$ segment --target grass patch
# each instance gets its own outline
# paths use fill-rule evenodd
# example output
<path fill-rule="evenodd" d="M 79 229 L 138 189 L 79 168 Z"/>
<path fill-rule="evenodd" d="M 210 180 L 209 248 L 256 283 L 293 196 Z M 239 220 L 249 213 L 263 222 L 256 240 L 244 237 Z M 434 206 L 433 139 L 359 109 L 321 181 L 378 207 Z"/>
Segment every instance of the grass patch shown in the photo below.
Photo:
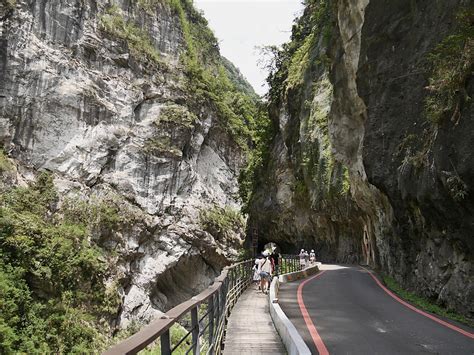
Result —
<path fill-rule="evenodd" d="M 394 279 L 389 276 L 383 276 L 383 281 L 386 286 L 391 290 L 404 299 L 408 301 L 414 305 L 422 309 L 435 314 L 460 322 L 468 325 L 472 327 L 474 326 L 474 322 L 459 314 L 453 311 L 446 309 L 435 304 L 428 299 L 417 295 L 411 292 L 404 290 Z"/>

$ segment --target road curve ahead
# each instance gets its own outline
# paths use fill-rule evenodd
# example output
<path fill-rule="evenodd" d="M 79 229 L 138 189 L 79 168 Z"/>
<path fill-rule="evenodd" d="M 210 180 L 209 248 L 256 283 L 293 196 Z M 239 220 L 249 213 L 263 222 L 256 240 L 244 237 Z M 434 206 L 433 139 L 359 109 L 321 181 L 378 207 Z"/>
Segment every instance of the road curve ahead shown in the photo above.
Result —
<path fill-rule="evenodd" d="M 313 354 L 361 354 L 365 355 L 380 354 L 451 354 L 455 355 L 474 354 L 474 329 L 443 319 L 438 322 L 409 308 L 392 297 L 377 283 L 368 271 L 358 266 L 323 265 L 321 272 L 314 277 L 297 282 L 282 284 L 279 295 L 279 302 L 284 311 L 303 337 Z"/>

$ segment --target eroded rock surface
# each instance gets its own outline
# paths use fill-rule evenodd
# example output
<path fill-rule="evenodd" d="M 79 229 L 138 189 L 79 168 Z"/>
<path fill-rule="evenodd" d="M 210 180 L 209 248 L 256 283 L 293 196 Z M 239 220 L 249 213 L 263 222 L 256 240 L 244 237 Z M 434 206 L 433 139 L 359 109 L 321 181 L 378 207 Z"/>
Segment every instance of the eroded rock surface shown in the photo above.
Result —
<path fill-rule="evenodd" d="M 473 197 L 471 191 L 474 183 L 472 150 L 473 112 L 471 101 L 463 98 L 473 96 L 472 70 L 458 92 L 461 97 L 459 105 L 438 122 L 431 122 L 426 113 L 426 101 L 430 93 L 431 64 L 428 56 L 449 35 L 455 33 L 461 21 L 458 15 L 473 5 L 465 1 L 448 1 L 435 5 L 431 2 L 366 0 L 346 1 L 309 1 L 304 13 L 293 29 L 292 41 L 281 54 L 281 63 L 271 78 L 272 117 L 276 131 L 269 160 L 260 173 L 263 182 L 255 192 L 250 207 L 250 233 L 258 233 L 260 243 L 277 240 L 287 252 L 314 248 L 323 261 L 362 262 L 376 267 L 406 287 L 472 318 L 474 293 L 473 273 L 474 251 Z M 465 45 L 472 49 L 472 38 Z"/>
<path fill-rule="evenodd" d="M 118 322 L 124 328 L 131 320 L 146 321 L 202 290 L 235 255 L 241 241 L 243 230 L 230 231 L 225 239 L 217 240 L 200 226 L 200 210 L 218 206 L 239 209 L 237 176 L 245 160 L 244 150 L 225 128 L 225 121 L 216 110 L 212 100 L 197 102 L 194 92 L 189 91 L 184 58 L 188 44 L 180 12 L 166 1 L 119 1 L 108 4 L 100 1 L 18 0 L 0 4 L 0 143 L 17 164 L 20 180 L 31 180 L 37 170 L 51 171 L 62 200 L 85 201 L 99 199 L 118 208 L 122 219 L 120 228 L 114 232 L 98 231 L 98 243 L 116 254 L 110 261 L 114 267 L 123 304 Z M 217 49 L 213 49 L 213 60 L 221 60 Z"/>

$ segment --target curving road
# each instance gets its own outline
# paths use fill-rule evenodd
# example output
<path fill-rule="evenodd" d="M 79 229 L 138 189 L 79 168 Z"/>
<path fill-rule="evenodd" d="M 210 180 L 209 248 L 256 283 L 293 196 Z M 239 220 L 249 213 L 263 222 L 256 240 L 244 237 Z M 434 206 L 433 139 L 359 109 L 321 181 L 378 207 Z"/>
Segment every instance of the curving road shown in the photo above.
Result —
<path fill-rule="evenodd" d="M 322 265 L 321 272 L 314 277 L 297 282 L 282 284 L 279 293 L 279 302 L 282 308 L 298 330 L 313 354 L 405 354 L 469 354 L 474 355 L 474 329 L 416 310 L 413 306 L 391 296 L 377 283 L 377 279 L 369 271 L 358 266 Z"/>

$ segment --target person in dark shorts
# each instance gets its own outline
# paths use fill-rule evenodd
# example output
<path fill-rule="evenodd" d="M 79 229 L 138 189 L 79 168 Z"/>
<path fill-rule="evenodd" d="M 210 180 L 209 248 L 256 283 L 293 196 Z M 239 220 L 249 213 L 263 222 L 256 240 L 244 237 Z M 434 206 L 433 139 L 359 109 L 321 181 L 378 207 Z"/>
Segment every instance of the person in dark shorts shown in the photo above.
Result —
<path fill-rule="evenodd" d="M 261 279 L 260 280 L 261 289 L 263 293 L 267 293 L 270 284 L 271 278 L 272 267 L 270 257 L 269 259 L 269 254 L 266 250 L 261 254 L 265 257 L 258 261 L 258 266 L 259 274 Z"/>

